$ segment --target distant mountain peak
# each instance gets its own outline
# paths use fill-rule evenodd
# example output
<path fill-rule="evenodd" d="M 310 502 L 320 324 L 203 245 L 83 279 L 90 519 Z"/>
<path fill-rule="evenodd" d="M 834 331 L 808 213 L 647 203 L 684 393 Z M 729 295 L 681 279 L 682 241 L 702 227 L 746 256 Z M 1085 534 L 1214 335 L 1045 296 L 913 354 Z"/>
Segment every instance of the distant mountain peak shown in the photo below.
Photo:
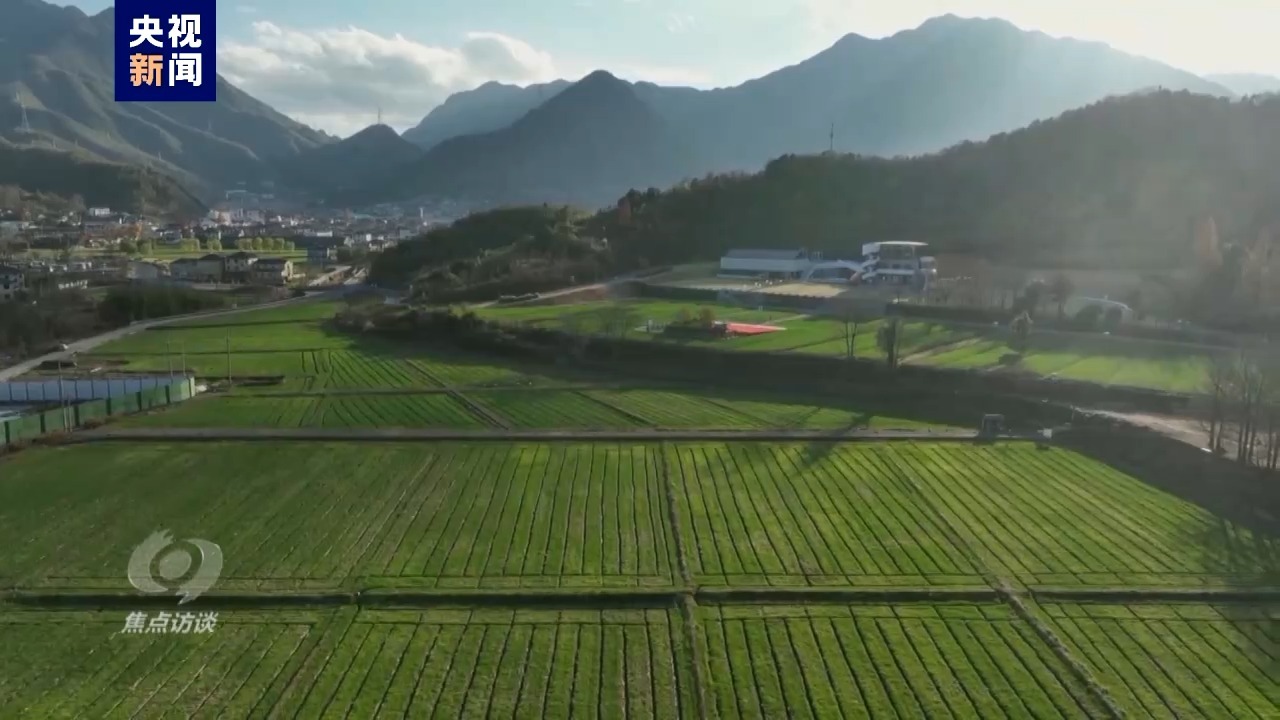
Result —
<path fill-rule="evenodd" d="M 577 83 L 578 85 L 591 84 L 618 83 L 626 84 L 610 72 L 603 69 L 599 69 L 589 74 L 583 78 Z"/>
<path fill-rule="evenodd" d="M 399 134 L 392 128 L 385 124 L 373 124 L 348 137 L 349 141 L 358 138 L 385 138 L 390 137 L 399 138 Z"/>

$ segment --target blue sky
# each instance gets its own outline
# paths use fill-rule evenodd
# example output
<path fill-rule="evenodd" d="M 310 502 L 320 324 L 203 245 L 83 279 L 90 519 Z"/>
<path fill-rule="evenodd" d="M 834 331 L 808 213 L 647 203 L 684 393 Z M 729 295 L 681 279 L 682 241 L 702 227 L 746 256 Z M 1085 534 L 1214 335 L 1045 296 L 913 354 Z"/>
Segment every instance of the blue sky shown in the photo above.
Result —
<path fill-rule="evenodd" d="M 399 129 L 410 126 L 451 93 L 492 80 L 524 84 L 560 77 L 575 78 L 602 67 L 626 78 L 705 87 L 735 84 L 813 55 L 849 32 L 880 38 L 947 12 L 974 17 L 1003 17 L 1024 28 L 1102 42 L 1197 72 L 1255 72 L 1280 75 L 1280 44 L 1273 35 L 1280 26 L 1280 0 L 354 0 L 218 0 L 220 72 L 255 95 L 301 120 L 343 135 L 370 123 L 381 105 L 388 122 Z M 90 13 L 110 5 L 106 0 L 84 0 L 73 3 Z"/>

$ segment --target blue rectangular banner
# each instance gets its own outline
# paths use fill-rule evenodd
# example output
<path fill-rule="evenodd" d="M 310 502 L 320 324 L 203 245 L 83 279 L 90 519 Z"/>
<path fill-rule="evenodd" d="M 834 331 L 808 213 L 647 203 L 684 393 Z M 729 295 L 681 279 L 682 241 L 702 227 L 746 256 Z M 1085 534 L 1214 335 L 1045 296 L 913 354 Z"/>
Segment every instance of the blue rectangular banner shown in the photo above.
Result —
<path fill-rule="evenodd" d="M 115 101 L 120 102 L 211 102 L 215 101 L 217 84 L 215 36 L 216 21 L 215 0 L 115 0 Z"/>

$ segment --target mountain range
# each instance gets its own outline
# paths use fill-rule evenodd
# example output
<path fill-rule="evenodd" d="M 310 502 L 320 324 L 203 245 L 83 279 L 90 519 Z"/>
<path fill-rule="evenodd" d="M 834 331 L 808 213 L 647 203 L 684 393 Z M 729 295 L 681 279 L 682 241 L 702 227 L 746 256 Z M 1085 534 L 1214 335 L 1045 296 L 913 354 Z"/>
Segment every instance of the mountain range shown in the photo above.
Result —
<path fill-rule="evenodd" d="M 364 199 L 398 199 L 449 191 L 484 195 L 505 203 L 542 195 L 545 200 L 599 204 L 613 201 L 617 186 L 663 185 L 709 172 L 753 171 L 779 155 L 829 150 L 886 156 L 927 154 L 967 140 L 979 140 L 1112 96 L 1159 87 L 1227 97 L 1235 93 L 1222 85 L 1154 61 L 1129 55 L 1103 45 L 1023 31 L 1003 20 L 974 20 L 945 15 L 881 40 L 851 35 L 806 61 L 732 88 L 705 90 L 625 82 L 596 73 L 571 86 L 561 82 L 522 88 L 492 84 L 454 96 L 404 136 L 429 150 L 416 164 L 388 179 Z M 531 166 L 529 158 L 544 157 L 561 143 L 557 131 L 567 126 L 586 133 L 612 150 Z M 466 182 L 451 189 L 447 180 L 459 166 L 475 169 Z M 626 115 L 626 126 L 600 127 Z M 638 175 L 635 157 L 650 158 Z M 559 99 L 570 91 L 576 94 L 572 104 Z M 584 107 L 594 107 L 593 117 L 579 116 Z M 484 133 L 467 135 L 468 128 L 482 128 Z"/>
<path fill-rule="evenodd" d="M 491 83 L 453 96 L 399 138 L 386 127 L 373 127 L 342 141 L 289 119 L 219 77 L 218 103 L 115 104 L 112 89 L 113 9 L 93 15 L 35 0 L 0 0 L 0 139 L 14 146 L 76 151 L 86 160 L 138 164 L 169 176 L 207 200 L 234 186 L 270 186 L 351 205 L 434 197 L 503 203 L 540 201 L 602 206 L 634 187 L 664 186 L 712 172 L 755 171 L 777 156 L 834 150 L 867 155 L 918 155 L 1022 127 L 1109 96 L 1161 87 L 1219 96 L 1237 95 L 1246 79 L 1232 77 L 1216 82 L 1102 45 L 1026 32 L 1002 20 L 969 20 L 946 15 L 882 40 L 850 35 L 808 60 L 735 87 L 707 90 L 626 82 L 600 70 L 578 81 L 518 87 Z"/>
<path fill-rule="evenodd" d="M 290 119 L 218 77 L 217 103 L 115 103 L 113 85 L 114 8 L 89 17 L 76 7 L 62 7 L 35 0 L 0 0 L 0 137 L 13 145 L 65 150 L 77 148 L 88 157 L 150 167 L 208 194 L 234 185 L 272 179 L 270 160 L 331 142 L 331 137 Z"/>

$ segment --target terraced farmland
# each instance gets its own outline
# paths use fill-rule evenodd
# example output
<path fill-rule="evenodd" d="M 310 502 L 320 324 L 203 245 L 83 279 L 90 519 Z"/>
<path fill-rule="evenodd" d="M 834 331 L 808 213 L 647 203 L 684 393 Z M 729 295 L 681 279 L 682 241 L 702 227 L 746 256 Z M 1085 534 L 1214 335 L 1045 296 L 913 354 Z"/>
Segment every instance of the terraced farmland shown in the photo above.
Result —
<path fill-rule="evenodd" d="M 431 588 L 608 587 L 670 586 L 673 551 L 655 452 L 637 445 L 413 444 L 221 443 L 195 445 L 95 444 L 18 455 L 3 462 L 7 481 L 0 484 L 0 544 L 9 549 L 0 558 L 0 582 L 6 586 L 58 588 L 123 588 L 129 551 L 162 524 L 222 544 L 226 561 L 218 587 L 227 591 L 321 589 L 358 585 Z"/>
<path fill-rule="evenodd" d="M 1122 709 L 1132 716 L 1220 718 L 1224 720 L 1276 717 L 1280 712 L 1280 609 L 1274 606 L 1172 604 L 1164 605 L 1048 604 L 1042 608 L 1052 627 L 1076 657 L 1083 659 Z"/>
<path fill-rule="evenodd" d="M 1035 634 L 1029 625 L 1017 619 L 1006 605 L 971 605 L 703 607 L 699 612 L 706 643 L 716 717 L 791 717 L 842 718 L 865 717 L 1044 718 L 1106 717 L 1104 707 Z"/>

